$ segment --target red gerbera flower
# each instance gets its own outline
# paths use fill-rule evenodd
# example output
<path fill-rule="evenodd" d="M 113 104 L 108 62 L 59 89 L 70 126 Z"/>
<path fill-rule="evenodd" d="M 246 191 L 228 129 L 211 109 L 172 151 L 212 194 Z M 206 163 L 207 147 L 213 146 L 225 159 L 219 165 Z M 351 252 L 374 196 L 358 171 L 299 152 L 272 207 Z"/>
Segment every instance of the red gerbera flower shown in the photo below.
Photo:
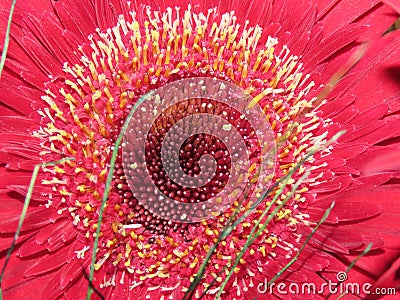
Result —
<path fill-rule="evenodd" d="M 127 133 L 116 160 L 111 189 L 102 216 L 93 283 L 97 296 L 109 299 L 182 299 L 188 290 L 209 250 L 216 242 L 226 223 L 238 212 L 237 218 L 247 212 L 254 202 L 247 192 L 259 200 L 270 179 L 274 184 L 286 176 L 319 143 L 324 143 L 342 129 L 345 135 L 321 151 L 296 171 L 286 187 L 274 186 L 268 197 L 219 244 L 194 295 L 198 299 L 205 291 L 207 300 L 221 292 L 224 299 L 271 298 L 259 289 L 295 257 L 313 229 L 334 201 L 334 208 L 293 264 L 278 278 L 277 283 L 314 284 L 308 295 L 300 292 L 272 290 L 277 297 L 301 298 L 320 297 L 344 292 L 321 289 L 327 282 L 338 283 L 353 260 L 372 242 L 372 248 L 349 272 L 347 281 L 363 287 L 382 276 L 375 287 L 390 287 L 384 279 L 396 280 L 398 263 L 391 264 L 400 253 L 398 219 L 399 171 L 389 164 L 377 169 L 374 159 L 399 151 L 399 101 L 396 59 L 400 40 L 397 32 L 380 36 L 397 16 L 390 8 L 376 3 L 324 1 L 254 1 L 226 3 L 162 2 L 83 1 L 79 3 L 62 1 L 31 4 L 21 3 L 13 17 L 12 38 L 5 70 L 0 81 L 2 96 L 0 104 L 0 188 L 2 205 L 0 227 L 2 262 L 13 237 L 34 164 L 73 158 L 53 166 L 45 166 L 40 174 L 16 249 L 10 260 L 2 285 L 4 297 L 10 299 L 21 297 L 83 299 L 88 288 L 91 255 L 115 143 L 132 108 L 144 94 L 151 101 L 149 106 L 139 107 L 134 126 Z M 237 181 L 249 182 L 250 190 L 219 195 L 234 171 L 234 156 L 227 155 L 227 146 L 213 133 L 199 133 L 167 145 L 168 131 L 187 117 L 201 114 L 217 116 L 221 122 L 217 128 L 222 133 L 237 130 L 247 149 L 250 165 Z M 178 176 L 196 178 L 205 169 L 201 158 L 206 154 L 216 159 L 215 169 L 206 169 L 211 181 L 197 187 L 178 184 L 165 169 L 162 149 L 164 145 L 178 149 L 177 159 L 183 170 Z M 263 144 L 270 128 L 277 147 L 273 174 L 261 175 Z M 269 207 L 277 209 L 266 227 L 250 246 L 245 244 L 258 220 Z M 206 203 L 225 204 L 231 195 L 238 197 L 222 213 L 205 220 L 201 210 L 208 208 Z M 236 258 L 247 247 L 223 293 L 220 286 Z M 252 127 L 241 107 L 246 111 L 258 109 L 260 113 L 257 123 L 263 134 Z M 192 96 L 164 107 L 164 97 L 177 96 L 179 90 Z M 142 141 L 136 135 L 153 114 L 156 118 Z M 308 169 L 310 175 L 292 195 L 291 190 Z M 146 169 L 142 172 L 134 158 L 140 154 L 145 157 Z M 349 71 L 365 47 L 364 41 L 369 41 L 368 48 L 360 62 Z M 161 193 L 179 203 L 174 205 L 159 199 Z M 373 288 L 352 292 L 362 297 Z M 204 96 L 203 90 L 218 95 L 218 99 Z M 155 187 L 150 188 L 146 180 L 134 177 L 151 179 Z M 236 86 L 242 99 L 233 98 Z M 192 212 L 196 217 L 193 223 L 187 222 Z M 144 149 L 136 148 L 139 140 L 145 144 Z M 274 205 L 272 200 L 276 194 L 280 198 Z M 345 75 L 332 90 L 338 79 L 338 75 Z"/>

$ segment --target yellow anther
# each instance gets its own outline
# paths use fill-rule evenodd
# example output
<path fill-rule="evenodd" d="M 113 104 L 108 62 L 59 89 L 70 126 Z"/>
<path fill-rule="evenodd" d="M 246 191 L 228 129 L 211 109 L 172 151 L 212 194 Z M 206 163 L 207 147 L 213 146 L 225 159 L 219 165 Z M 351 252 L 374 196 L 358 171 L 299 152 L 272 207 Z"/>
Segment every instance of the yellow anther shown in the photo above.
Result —
<path fill-rule="evenodd" d="M 272 93 L 274 91 L 270 88 L 268 88 L 253 98 L 249 104 L 248 103 L 248 108 L 252 108 L 253 107 L 258 103 L 267 95 Z"/>
<path fill-rule="evenodd" d="M 213 235 L 213 231 L 209 228 L 207 227 L 205 231 L 206 234 L 210 236 Z"/>
<path fill-rule="evenodd" d="M 88 203 L 85 205 L 85 209 L 90 212 L 92 209 L 91 205 Z"/>

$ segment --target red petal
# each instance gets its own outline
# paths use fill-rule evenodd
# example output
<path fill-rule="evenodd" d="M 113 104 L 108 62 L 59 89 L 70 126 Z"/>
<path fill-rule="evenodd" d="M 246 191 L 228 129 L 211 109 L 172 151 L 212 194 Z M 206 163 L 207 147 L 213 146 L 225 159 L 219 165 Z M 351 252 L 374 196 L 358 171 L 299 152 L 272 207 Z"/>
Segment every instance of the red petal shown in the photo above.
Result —
<path fill-rule="evenodd" d="M 393 288 L 397 289 L 397 294 L 400 289 L 400 256 L 390 267 L 383 275 L 381 275 L 374 285 L 373 289 L 371 289 L 372 291 L 376 288 L 381 288 L 379 289 L 385 288 L 386 291 L 388 287 L 389 288 Z M 365 298 L 367 300 L 377 299 L 380 297 L 376 297 L 376 296 L 372 294 Z"/>
<path fill-rule="evenodd" d="M 106 30 L 111 27 L 115 26 L 118 20 L 118 17 L 116 12 L 114 8 L 109 1 L 105 0 L 97 0 L 94 5 L 95 9 L 95 13 L 96 19 L 100 29 L 102 30 Z"/>
<path fill-rule="evenodd" d="M 36 229 L 48 224 L 58 217 L 54 217 L 53 214 L 54 212 L 52 210 L 45 207 L 40 207 L 38 208 L 34 208 L 28 209 L 28 212 L 26 214 L 23 225 L 22 230 L 26 231 L 27 230 Z M 19 213 L 7 219 L 0 220 L 0 232 L 15 232 L 17 228 L 17 225 L 19 221 Z"/>
<path fill-rule="evenodd" d="M 381 153 L 377 156 L 371 156 L 369 160 L 366 160 L 361 168 L 364 173 L 368 174 L 375 173 L 387 170 L 391 170 L 400 169 L 400 149 L 385 149 L 387 153 Z"/>
<path fill-rule="evenodd" d="M 362 110 L 366 108 L 373 107 L 386 98 L 390 98 L 398 94 L 399 78 L 398 74 L 399 72 L 397 61 L 400 51 L 398 46 L 400 42 L 400 32 L 396 31 L 389 35 L 376 40 L 370 44 L 368 50 L 364 56 L 356 66 L 347 76 L 346 84 L 340 85 L 341 91 L 348 91 L 348 95 L 357 95 L 356 106 Z M 339 89 L 339 85 L 336 87 Z"/>
<path fill-rule="evenodd" d="M 363 124 L 356 127 L 355 127 L 353 131 L 348 131 L 341 137 L 341 141 L 346 142 L 363 142 L 370 141 L 370 145 L 374 144 L 374 140 L 370 140 L 370 138 L 365 138 L 365 136 L 369 136 L 372 132 L 373 133 L 377 132 L 378 135 L 382 135 L 381 129 L 385 122 L 381 120 L 379 120 L 372 123 Z"/>
<path fill-rule="evenodd" d="M 367 110 L 363 111 L 357 116 L 352 120 L 352 124 L 360 124 L 360 125 L 371 122 L 375 122 L 376 120 L 380 119 L 386 114 L 388 110 L 388 106 L 385 104 L 380 104 L 378 105 L 373 107 Z"/>
<path fill-rule="evenodd" d="M 355 159 L 349 161 L 348 164 L 355 168 L 359 169 L 365 175 L 369 175 L 385 170 L 394 170 L 400 167 L 400 155 L 399 157 L 400 150 L 399 146 L 393 145 L 395 146 L 378 146 L 372 147 L 367 151 Z"/>
<path fill-rule="evenodd" d="M 340 227 L 346 230 L 351 230 L 370 237 L 385 241 L 385 247 L 396 248 L 400 250 L 400 232 L 394 224 L 396 224 L 400 215 L 400 206 L 393 204 L 398 202 L 400 195 L 400 190 L 399 186 L 391 185 L 386 186 L 380 186 L 367 188 L 365 187 L 361 187 L 355 190 L 346 192 L 331 198 L 337 202 L 359 202 L 361 207 L 365 204 L 367 214 L 373 213 L 372 205 L 374 205 L 383 212 L 378 216 L 368 219 L 363 222 L 351 222 Z"/>
<path fill-rule="evenodd" d="M 328 198 L 322 199 L 311 204 L 307 209 L 310 216 L 310 221 L 318 222 L 323 214 L 330 205 L 332 201 L 335 201 L 335 205 L 329 216 L 326 220 L 326 224 L 336 224 L 340 222 L 357 221 L 370 218 L 381 214 L 382 210 L 380 207 L 375 204 L 369 203 L 352 202 L 346 201 L 341 201 L 340 197 L 335 197 L 334 200 L 330 195 Z M 336 198 L 340 198 L 337 201 Z"/>
<path fill-rule="evenodd" d="M 17 251 L 17 255 L 22 258 L 34 256 L 45 253 L 47 254 L 48 252 L 47 245 L 45 244 L 39 244 L 36 240 L 34 236 L 28 240 L 24 243 L 22 245 Z"/>
<path fill-rule="evenodd" d="M 386 3 L 386 4 L 391 6 L 392 7 L 399 13 L 400 13 L 400 1 L 398 0 L 382 0 L 382 2 Z"/>
<path fill-rule="evenodd" d="M 39 187 L 35 187 L 32 193 L 31 200 L 31 202 L 34 201 L 40 202 L 45 204 L 46 203 L 47 203 L 49 199 L 48 196 L 43 196 L 43 192 L 48 192 L 48 188 L 41 186 L 37 186 Z M 28 187 L 25 185 L 9 185 L 8 188 L 9 190 L 17 193 L 21 195 L 21 199 L 24 199 L 26 196 L 28 191 Z M 18 202 L 14 200 L 13 202 Z M 22 210 L 22 206 L 21 208 L 20 212 Z"/>
<path fill-rule="evenodd" d="M 321 109 L 324 113 L 324 117 L 329 118 L 338 114 L 344 110 L 351 105 L 355 101 L 355 97 L 353 96 L 349 96 L 345 97 L 342 97 L 331 100 L 321 107 Z"/>
<path fill-rule="evenodd" d="M 52 277 L 51 273 L 50 275 L 44 275 L 40 277 L 36 278 L 29 279 L 25 278 L 18 284 L 10 288 L 5 289 L 3 295 L 4 299 L 11 300 L 16 300 L 27 299 L 28 294 L 31 299 L 45 300 L 50 298 L 43 297 L 45 298 L 41 298 L 42 293 L 45 289 L 47 283 Z"/>
<path fill-rule="evenodd" d="M 2 252 L 9 249 L 11 245 L 14 238 L 14 235 L 11 235 L 7 237 L 3 236 L 0 236 L 0 252 Z M 26 241 L 26 240 L 32 236 L 31 234 L 24 234 L 19 236 L 16 243 L 15 244 L 16 246 L 21 244 Z"/>
<path fill-rule="evenodd" d="M 384 119 L 380 129 L 369 133 L 365 135 L 358 140 L 360 142 L 367 142 L 370 144 L 375 144 L 395 138 L 399 137 L 400 135 L 400 127 L 396 126 L 400 121 L 400 116 L 395 115 L 397 116 L 391 116 Z"/>
<path fill-rule="evenodd" d="M 344 246 L 332 238 L 332 232 L 328 231 L 323 228 L 321 228 L 321 230 L 316 231 L 312 238 L 309 242 L 310 245 L 319 249 L 322 249 L 335 252 L 336 253 L 348 253 L 348 249 Z M 359 246 L 363 244 L 361 243 L 356 245 Z M 306 237 L 308 234 L 307 232 Z"/>
<path fill-rule="evenodd" d="M 39 276 L 59 268 L 73 258 L 67 255 L 71 253 L 70 249 L 75 247 L 74 243 L 71 245 L 65 246 L 57 252 L 51 253 L 41 257 L 42 258 L 35 259 L 34 263 L 30 266 L 27 269 L 24 273 L 24 276 L 28 277 L 35 276 Z"/>
<path fill-rule="evenodd" d="M 355 40 L 362 35 L 366 28 L 357 24 L 351 24 L 339 30 L 326 38 L 319 43 L 314 45 L 314 47 L 308 51 L 308 55 L 304 59 L 306 68 L 310 68 L 324 61 L 334 54 L 338 52 L 343 48 Z"/>
<path fill-rule="evenodd" d="M 333 193 L 339 190 L 342 190 L 348 187 L 352 182 L 352 178 L 350 175 L 346 174 L 347 175 L 337 176 L 332 180 L 328 182 L 323 182 L 310 188 L 310 192 L 312 192 L 317 194 L 328 193 Z"/>
<path fill-rule="evenodd" d="M 335 31 L 337 28 L 350 23 L 355 20 L 376 5 L 379 1 L 375 0 L 373 1 L 355 0 L 351 2 L 351 6 L 347 1 L 335 1 L 323 0 L 320 5 L 321 9 L 322 8 L 319 16 L 324 26 L 324 31 L 329 33 Z"/>
<path fill-rule="evenodd" d="M 369 186 L 378 186 L 383 184 L 389 181 L 393 176 L 391 173 L 384 173 L 380 174 L 376 174 L 368 176 L 364 176 L 360 177 L 355 180 L 357 183 L 362 184 Z"/>

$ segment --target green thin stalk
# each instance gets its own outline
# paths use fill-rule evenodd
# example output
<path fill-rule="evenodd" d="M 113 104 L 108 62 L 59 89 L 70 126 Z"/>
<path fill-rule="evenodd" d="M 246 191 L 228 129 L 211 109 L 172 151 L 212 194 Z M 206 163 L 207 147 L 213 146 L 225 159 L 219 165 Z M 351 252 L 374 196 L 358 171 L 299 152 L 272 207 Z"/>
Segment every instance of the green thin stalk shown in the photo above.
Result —
<path fill-rule="evenodd" d="M 280 179 L 262 195 L 258 201 L 251 207 L 241 216 L 236 221 L 234 220 L 237 214 L 240 210 L 239 206 L 234 215 L 230 219 L 228 223 L 220 234 L 217 240 L 208 252 L 194 280 L 190 286 L 183 299 L 184 300 L 190 299 L 193 295 L 205 272 L 205 269 L 212 255 L 219 244 L 223 240 L 232 232 L 232 230 L 257 208 L 260 203 L 278 186 L 287 179 L 289 180 L 294 173 L 305 161 L 301 161 L 298 165 L 293 168 L 287 175 Z M 212 287 L 213 282 L 208 288 L 208 289 Z M 282 191 L 285 186 L 285 184 L 282 188 Z"/>
<path fill-rule="evenodd" d="M 221 233 L 218 240 L 214 245 L 217 246 L 220 242 L 221 241 L 227 237 L 234 227 L 236 227 L 244 219 L 257 208 L 260 203 L 278 186 L 286 179 L 286 177 L 291 175 L 291 173 L 287 173 L 289 174 L 280 179 L 265 192 L 259 200 L 257 200 L 255 204 L 247 211 L 235 222 L 233 222 L 235 218 L 233 215 L 232 220 Z M 213 280 L 211 283 L 203 293 L 201 296 L 202 298 L 208 290 L 215 284 L 216 280 Z M 206 259 L 203 261 L 203 265 L 207 265 L 208 261 Z M 186 294 L 184 299 L 190 299 L 191 295 L 187 298 Z M 229 266 L 225 265 L 222 270 L 224 270 Z M 299 165 L 296 169 L 297 171 L 297 168 L 301 166 Z M 195 285 L 194 289 L 197 287 Z M 193 289 L 192 293 L 192 295 L 194 291 Z M 201 281 L 201 276 L 200 279 Z"/>
<path fill-rule="evenodd" d="M 319 228 L 326 220 L 330 214 L 335 205 L 335 202 L 333 201 L 330 206 L 325 212 L 323 216 L 316 226 L 308 236 L 297 253 L 290 262 L 277 273 L 271 280 L 267 285 L 267 287 L 268 287 L 280 277 L 293 263 L 297 261 L 298 258 L 312 237 Z"/>
<path fill-rule="evenodd" d="M 213 245 L 209 250 L 193 281 L 189 287 L 187 292 L 185 294 L 183 300 L 191 299 L 194 293 L 204 274 L 209 261 L 215 250 L 218 246 L 232 231 L 234 227 L 253 211 L 255 210 L 260 203 L 264 200 L 267 195 L 275 189 L 275 187 L 279 185 L 280 181 L 279 181 L 268 189 L 260 199 L 243 215 L 235 222 L 236 217 L 240 211 L 241 206 L 238 207 L 225 226 L 218 237 L 217 241 Z M 208 289 L 210 289 L 215 282 L 214 280 L 209 286 Z M 203 296 L 205 292 L 203 292 Z M 226 266 L 223 267 L 226 268 Z"/>
<path fill-rule="evenodd" d="M 288 182 L 291 178 L 291 176 L 288 177 L 283 184 L 270 203 L 259 218 L 256 223 L 253 227 L 246 242 L 241 251 L 237 256 L 228 274 L 222 284 L 216 296 L 217 300 L 219 299 L 226 285 L 230 279 L 233 274 L 235 269 L 244 255 L 247 250 L 262 233 L 276 215 L 287 202 L 288 202 L 295 192 L 300 184 L 308 177 L 309 173 L 306 173 L 295 183 L 289 195 L 269 214 L 267 219 L 260 228 L 259 226 L 262 221 L 282 194 L 285 188 L 288 184 Z M 259 228 L 258 230 L 256 231 L 257 228 Z"/>
<path fill-rule="evenodd" d="M 234 227 L 253 211 L 257 208 L 260 203 L 264 200 L 267 195 L 271 192 L 279 185 L 281 181 L 278 181 L 268 189 L 260 199 L 256 201 L 256 203 L 247 211 L 235 222 L 235 220 L 240 211 L 242 207 L 241 204 L 237 207 L 218 237 L 217 240 L 209 250 L 194 280 L 190 285 L 187 292 L 185 294 L 183 300 L 191 299 L 197 287 L 201 280 L 209 261 L 215 250 L 218 246 L 232 231 Z M 207 290 L 211 288 L 215 282 L 214 279 L 207 289 Z M 244 191 L 247 191 L 251 187 L 248 183 Z M 202 297 L 205 292 L 203 292 Z M 223 267 L 226 268 L 226 266 Z"/>
<path fill-rule="evenodd" d="M 5 37 L 1 59 L 0 64 L 0 79 L 4 68 L 6 57 L 7 55 L 10 38 L 10 32 L 14 10 L 15 8 L 16 0 L 13 0 L 10 11 L 8 19 L 7 27 Z"/>
<path fill-rule="evenodd" d="M 219 271 L 217 275 L 212 281 L 210 284 L 204 291 L 198 299 L 199 300 L 203 299 L 203 297 L 205 297 L 207 293 L 211 288 L 217 281 L 217 280 L 223 273 L 227 269 L 228 265 L 224 265 L 226 266 L 223 266 L 221 270 Z"/>
<path fill-rule="evenodd" d="M 89 284 L 86 297 L 86 300 L 90 299 L 93 293 L 92 283 L 94 275 L 96 256 L 98 245 L 103 215 L 104 209 L 107 202 L 110 190 L 114 172 L 115 168 L 116 161 L 118 154 L 118 149 L 122 142 L 123 136 L 126 130 L 133 115 L 137 109 L 153 92 L 144 95 L 137 101 L 126 119 L 119 135 L 114 145 L 114 147 L 110 161 L 110 165 L 103 196 L 98 219 L 97 226 L 93 248 L 91 263 L 90 268 L 89 280 Z"/>
<path fill-rule="evenodd" d="M 246 242 L 245 246 L 240 255 L 239 259 L 237 259 L 236 266 L 243 254 L 247 249 L 265 229 L 271 221 L 272 219 L 293 195 L 301 183 L 308 177 L 309 173 L 304 174 L 294 185 L 290 193 L 281 204 L 277 206 L 273 212 L 269 215 L 266 221 L 258 231 L 254 234 L 255 229 L 257 229 L 262 220 L 266 215 L 272 206 L 277 200 L 277 198 L 283 193 L 283 189 L 279 190 L 277 195 L 273 199 L 270 204 L 260 217 L 259 219 L 253 227 L 248 239 Z M 318 151 L 322 149 L 315 149 L 311 151 L 307 155 L 301 163 L 299 167 L 305 163 L 308 159 Z M 331 139 L 327 143 L 324 147 L 328 146 L 332 143 L 336 141 L 344 132 L 340 132 Z M 289 177 L 285 182 L 284 186 L 286 186 L 289 179 Z M 290 176 L 290 179 L 294 173 L 294 171 Z M 324 216 L 321 220 L 325 221 Z M 321 141 L 317 140 L 317 144 Z M 308 242 L 309 238 L 305 241 Z M 232 276 L 231 273 L 228 277 Z M 311 237 L 314 233 L 309 236 Z M 329 212 L 333 207 L 329 211 Z"/>
<path fill-rule="evenodd" d="M 204 274 L 209 261 L 215 250 L 222 241 L 232 232 L 233 228 L 237 225 L 235 221 L 236 216 L 238 215 L 242 206 L 239 205 L 221 232 L 217 239 L 217 240 L 209 250 L 193 281 L 189 287 L 187 292 L 185 294 L 183 300 L 191 299 L 194 293 Z M 280 182 L 277 182 L 265 192 L 263 196 L 255 203 L 258 205 L 254 205 L 249 209 L 253 211 L 262 201 Z M 206 290 L 201 296 L 202 298 L 205 294 L 207 290 L 208 291 L 217 280 L 213 280 Z M 241 216 L 242 220 L 246 217 Z M 224 270 L 225 268 L 228 266 L 224 266 Z M 247 192 L 248 187 L 246 187 Z"/>
<path fill-rule="evenodd" d="M 260 229 L 254 234 L 254 232 L 259 226 L 262 221 L 265 217 L 268 212 L 276 202 L 283 192 L 284 188 L 280 189 L 266 209 L 257 221 L 255 225 L 254 225 L 247 241 L 247 243 L 252 244 L 256 240 L 258 236 L 262 234 L 266 227 L 270 222 L 283 207 L 287 203 L 297 190 L 300 184 L 304 182 L 304 180 L 308 177 L 310 172 L 307 172 L 295 183 L 291 191 L 287 197 L 275 208 L 273 212 L 269 214 L 267 219 Z M 283 185 L 287 186 L 289 178 Z"/>
<path fill-rule="evenodd" d="M 220 242 L 228 236 L 232 232 L 233 228 L 243 221 L 246 217 L 252 213 L 257 207 L 270 193 L 276 187 L 287 180 L 289 180 L 294 173 L 317 152 L 328 146 L 336 141 L 339 137 L 345 133 L 345 131 L 341 131 L 336 134 L 327 142 L 320 148 L 317 147 L 326 136 L 325 134 L 317 138 L 315 142 L 315 146 L 311 149 L 299 163 L 295 165 L 291 171 L 286 175 L 278 180 L 272 187 L 268 189 L 258 201 L 235 222 L 231 225 L 224 229 L 219 236 L 217 241 L 209 251 L 206 256 L 194 280 L 189 287 L 188 291 L 185 294 L 183 300 L 191 299 L 193 295 L 205 272 L 205 268 L 207 265 L 212 255 Z M 207 287 L 210 288 L 211 286 Z"/>
<path fill-rule="evenodd" d="M 350 264 L 346 269 L 345 271 L 346 275 L 347 275 L 357 262 L 360 259 L 366 255 L 371 249 L 373 245 L 373 243 L 370 243 L 363 252 L 356 257 Z M 344 291 L 337 299 L 337 300 L 340 299 L 346 295 L 348 294 L 345 292 Z"/>
<path fill-rule="evenodd" d="M 368 253 L 371 249 L 373 245 L 373 243 L 370 243 L 363 252 L 354 259 L 347 268 L 345 272 L 347 274 L 349 273 L 351 269 L 352 269 L 359 259 L 360 259 Z"/>
<path fill-rule="evenodd" d="M 73 158 L 65 158 L 57 161 L 40 164 L 35 165 L 31 178 L 27 194 L 25 198 L 23 207 L 18 224 L 17 229 L 10 247 L 8 250 L 5 261 L 0 274 L 0 300 L 2 299 L 2 282 L 5 272 L 8 263 L 15 246 L 17 240 L 20 234 L 21 230 L 30 202 L 33 192 L 37 177 L 40 169 L 44 167 L 57 165 L 65 162 L 66 161 L 70 161 L 75 159 Z"/>
<path fill-rule="evenodd" d="M 315 146 L 312 148 L 310 150 L 299 163 L 298 163 L 290 170 L 288 174 L 278 180 L 272 187 L 273 188 L 268 189 L 260 199 L 233 224 L 233 226 L 237 226 L 240 223 L 256 209 L 257 207 L 274 188 L 278 186 L 286 180 L 288 176 L 292 177 L 294 173 L 305 163 L 317 152 L 328 146 L 334 142 L 342 135 L 346 132 L 344 131 L 340 131 L 335 135 L 320 149 Z M 315 143 L 317 145 L 325 138 L 327 134 L 325 133 L 316 139 Z"/>

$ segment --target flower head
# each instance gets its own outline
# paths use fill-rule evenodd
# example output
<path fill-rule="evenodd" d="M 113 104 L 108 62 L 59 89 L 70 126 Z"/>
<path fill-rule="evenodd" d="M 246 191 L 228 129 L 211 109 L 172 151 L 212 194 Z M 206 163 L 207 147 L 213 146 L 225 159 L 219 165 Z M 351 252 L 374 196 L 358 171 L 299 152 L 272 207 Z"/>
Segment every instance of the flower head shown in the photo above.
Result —
<path fill-rule="evenodd" d="M 391 85 L 373 72 L 386 66 L 382 59 L 398 45 L 398 37 L 377 38 L 376 32 L 383 32 L 386 25 L 376 22 L 390 9 L 377 5 L 357 8 L 339 17 L 340 5 L 318 7 L 313 3 L 276 3 L 260 1 L 250 2 L 244 10 L 236 3 L 215 7 L 210 3 L 200 4 L 140 5 L 118 1 L 71 4 L 67 1 L 40 4 L 35 8 L 27 4 L 25 15 L 17 11 L 7 68 L 0 83 L 7 96 L 2 99 L 0 151 L 4 152 L 0 173 L 5 211 L 0 231 L 7 249 L 21 209 L 19 195 L 25 195 L 33 164 L 72 158 L 42 170 L 23 229 L 16 256 L 12 257 L 4 282 L 4 295 L 21 295 L 33 289 L 43 298 L 81 298 L 87 287 L 93 243 L 98 240 L 93 286 L 104 298 L 181 299 L 189 289 L 210 249 L 219 243 L 193 296 L 199 298 L 204 292 L 210 300 L 219 292 L 228 300 L 256 297 L 259 284 L 273 277 L 301 251 L 301 255 L 278 280 L 321 284 L 342 271 L 372 242 L 372 252 L 357 263 L 349 278 L 360 283 L 371 282 L 385 270 L 374 261 L 388 262 L 398 253 L 397 232 L 391 232 L 392 221 L 400 212 L 390 205 L 399 194 L 396 170 L 379 170 L 374 174 L 362 167 L 365 160 L 371 166 L 374 156 L 398 149 L 398 131 L 387 129 L 397 122 L 398 99 Z M 303 250 L 303 244 L 334 200 L 336 206 Z M 259 218 L 268 224 L 250 245 L 245 244 Z M 314 149 L 344 128 L 347 134 L 314 154 Z M 219 237 L 230 219 L 243 218 L 221 242 Z M 350 69 L 365 49 L 359 42 L 370 39 L 370 47 L 357 67 Z M 243 248 L 244 252 L 222 292 L 221 285 Z M 111 166 L 115 167 L 106 204 L 102 205 Z M 262 147 L 273 142 L 276 148 L 273 162 L 263 155 L 272 153 Z M 236 169 L 236 156 L 247 158 L 244 169 Z M 292 171 L 293 175 L 284 186 L 278 183 Z M 298 168 L 298 164 L 310 153 L 313 157 Z M 224 192 L 233 176 L 235 180 L 232 189 Z M 272 182 L 271 191 L 265 199 L 262 195 Z M 333 20 L 340 20 L 338 29 L 331 28 Z M 122 131 L 124 138 L 122 145 L 116 144 Z M 385 91 L 384 99 L 375 100 L 381 91 Z M 130 128 L 122 130 L 128 118 Z M 202 131 L 192 129 L 199 122 Z M 256 119 L 247 111 L 257 111 Z M 214 164 L 203 158 L 212 156 Z M 238 190 L 243 181 L 247 188 Z M 170 134 L 181 123 L 181 129 Z M 164 162 L 171 158 L 171 167 Z M 262 202 L 253 210 L 253 203 Z"/>

